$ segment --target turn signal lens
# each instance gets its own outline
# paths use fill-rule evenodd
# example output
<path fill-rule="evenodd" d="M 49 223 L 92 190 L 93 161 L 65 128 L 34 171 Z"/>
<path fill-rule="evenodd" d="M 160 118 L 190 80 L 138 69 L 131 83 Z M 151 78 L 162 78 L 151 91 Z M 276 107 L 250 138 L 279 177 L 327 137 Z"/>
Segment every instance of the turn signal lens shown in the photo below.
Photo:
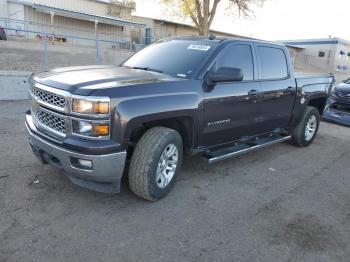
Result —
<path fill-rule="evenodd" d="M 98 136 L 105 136 L 109 134 L 109 126 L 107 125 L 93 125 L 92 128 L 92 134 Z"/>
<path fill-rule="evenodd" d="M 105 114 L 109 113 L 109 103 L 105 102 L 98 102 L 95 106 L 95 112 L 98 113 Z"/>

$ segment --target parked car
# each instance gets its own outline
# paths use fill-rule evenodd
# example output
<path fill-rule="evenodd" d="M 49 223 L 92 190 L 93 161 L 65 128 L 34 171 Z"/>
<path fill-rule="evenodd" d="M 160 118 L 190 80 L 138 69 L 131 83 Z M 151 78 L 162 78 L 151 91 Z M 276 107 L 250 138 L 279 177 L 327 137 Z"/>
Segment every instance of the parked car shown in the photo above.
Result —
<path fill-rule="evenodd" d="M 7 40 L 6 33 L 4 29 L 5 28 L 0 27 L 0 40 Z"/>
<path fill-rule="evenodd" d="M 333 87 L 330 93 L 330 96 L 327 102 L 324 113 L 323 118 L 328 121 L 341 124 L 343 125 L 350 126 L 350 78 Z"/>
<path fill-rule="evenodd" d="M 118 67 L 110 66 L 88 66 L 61 68 L 34 76 L 30 84 L 31 108 L 26 114 L 26 124 L 32 149 L 42 163 L 48 163 L 63 170 L 75 184 L 101 192 L 119 192 L 123 174 L 127 175 L 131 190 L 137 195 L 148 200 L 156 200 L 165 196 L 171 189 L 179 172 L 184 152 L 201 155 L 211 163 L 283 141 L 289 141 L 298 146 L 309 146 L 315 138 L 319 127 L 320 114 L 322 114 L 333 79 L 333 75 L 295 77 L 288 51 L 284 45 L 261 41 L 191 37 L 165 39 L 149 46 L 134 55 Z"/>

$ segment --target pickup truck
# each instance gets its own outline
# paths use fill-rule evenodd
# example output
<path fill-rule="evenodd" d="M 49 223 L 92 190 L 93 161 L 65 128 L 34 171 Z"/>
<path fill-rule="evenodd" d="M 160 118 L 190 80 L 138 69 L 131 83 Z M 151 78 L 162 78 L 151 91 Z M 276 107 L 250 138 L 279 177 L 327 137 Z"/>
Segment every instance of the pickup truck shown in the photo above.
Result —
<path fill-rule="evenodd" d="M 221 39 L 212 37 L 182 37 L 163 39 L 143 49 L 118 66 L 86 66 L 61 68 L 33 76 L 30 82 L 29 92 L 31 101 L 31 109 L 26 112 L 26 125 L 29 135 L 29 142 L 34 153 L 43 164 L 50 164 L 64 171 L 73 183 L 95 191 L 111 193 L 120 193 L 121 179 L 125 174 L 132 192 L 145 199 L 155 201 L 165 196 L 173 186 L 180 169 L 184 153 L 201 155 L 207 162 L 211 163 L 287 140 L 300 147 L 309 146 L 315 138 L 319 127 L 320 116 L 324 110 L 328 94 L 334 79 L 332 75 L 295 77 L 291 60 L 287 49 L 284 45 L 262 41 L 235 39 Z"/>

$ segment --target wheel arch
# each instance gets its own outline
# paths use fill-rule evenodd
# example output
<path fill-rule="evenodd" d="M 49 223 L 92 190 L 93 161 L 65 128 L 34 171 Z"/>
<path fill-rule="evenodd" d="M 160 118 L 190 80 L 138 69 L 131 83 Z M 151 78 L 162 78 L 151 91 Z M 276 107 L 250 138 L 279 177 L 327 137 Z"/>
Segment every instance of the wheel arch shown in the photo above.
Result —
<path fill-rule="evenodd" d="M 139 140 L 146 131 L 154 127 L 165 127 L 176 130 L 181 136 L 183 142 L 184 150 L 190 150 L 194 145 L 195 134 L 194 127 L 194 121 L 192 117 L 188 116 L 178 116 L 174 117 L 159 119 L 152 120 L 138 123 L 137 125 L 133 125 L 130 129 L 128 133 L 127 140 L 127 147 L 133 147 Z"/>
<path fill-rule="evenodd" d="M 322 115 L 327 101 L 327 97 L 316 97 L 318 98 L 313 98 L 308 100 L 307 106 L 311 106 L 317 108 L 320 114 L 321 115 Z"/>

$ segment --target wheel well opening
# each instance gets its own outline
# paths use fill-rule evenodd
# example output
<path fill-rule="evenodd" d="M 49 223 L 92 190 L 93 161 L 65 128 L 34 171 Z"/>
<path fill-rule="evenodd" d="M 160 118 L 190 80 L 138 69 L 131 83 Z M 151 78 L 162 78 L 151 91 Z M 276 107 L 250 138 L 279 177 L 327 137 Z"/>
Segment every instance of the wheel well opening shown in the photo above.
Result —
<path fill-rule="evenodd" d="M 318 109 L 320 114 L 321 115 L 322 115 L 326 104 L 327 98 L 323 97 L 322 98 L 318 98 L 310 100 L 308 104 L 310 106 L 312 106 Z"/>
<path fill-rule="evenodd" d="M 159 126 L 165 127 L 176 130 L 181 135 L 183 143 L 184 149 L 186 151 L 192 148 L 193 144 L 193 120 L 189 117 L 179 117 L 175 118 L 172 118 L 153 121 L 148 122 L 144 123 L 138 127 L 134 128 L 130 136 L 129 143 L 129 147 L 134 147 L 145 132 L 151 128 Z"/>

